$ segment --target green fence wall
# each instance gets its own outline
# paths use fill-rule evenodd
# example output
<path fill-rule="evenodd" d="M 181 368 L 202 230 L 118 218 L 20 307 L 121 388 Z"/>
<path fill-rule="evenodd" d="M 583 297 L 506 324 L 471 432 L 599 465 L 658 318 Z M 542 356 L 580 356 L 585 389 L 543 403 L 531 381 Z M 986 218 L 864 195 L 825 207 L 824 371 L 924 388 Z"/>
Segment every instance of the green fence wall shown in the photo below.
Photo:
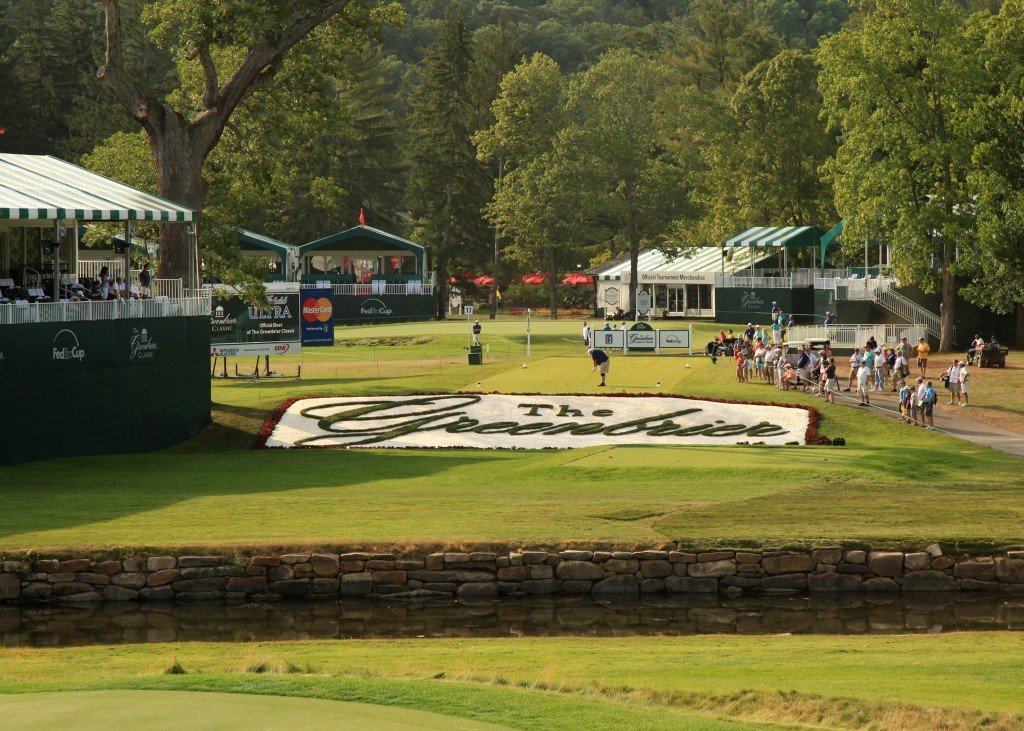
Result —
<path fill-rule="evenodd" d="M 811 287 L 792 289 L 758 288 L 729 288 L 715 287 L 715 321 L 722 323 L 751 323 L 764 325 L 770 323 L 772 302 L 776 301 L 786 314 L 795 314 L 798 324 L 812 324 L 814 309 L 814 291 Z"/>
<path fill-rule="evenodd" d="M 143 452 L 167 447 L 196 435 L 210 420 L 210 384 L 209 371 L 210 317 L 169 317 L 91 322 L 43 323 L 0 327 L 0 381 L 3 385 L 4 425 L 0 430 L 0 464 L 88 454 Z"/>
<path fill-rule="evenodd" d="M 428 320 L 434 317 L 436 309 L 435 298 L 431 295 L 369 295 L 365 296 L 335 296 L 333 301 L 334 315 L 334 322 L 338 324 L 362 324 Z"/>

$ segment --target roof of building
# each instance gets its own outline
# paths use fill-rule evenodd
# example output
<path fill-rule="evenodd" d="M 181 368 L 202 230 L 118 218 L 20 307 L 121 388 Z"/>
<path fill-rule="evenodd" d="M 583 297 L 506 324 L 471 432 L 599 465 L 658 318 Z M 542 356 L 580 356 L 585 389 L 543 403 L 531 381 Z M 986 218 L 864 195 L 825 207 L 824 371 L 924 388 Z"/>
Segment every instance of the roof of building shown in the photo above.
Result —
<path fill-rule="evenodd" d="M 723 249 L 719 247 L 700 247 L 689 250 L 680 256 L 669 256 L 656 249 L 642 250 L 638 256 L 638 272 L 698 272 L 721 273 L 723 269 Z M 630 269 L 630 259 L 628 255 L 616 259 L 602 266 L 594 267 L 591 271 L 599 281 L 614 281 L 621 280 L 624 273 L 628 276 Z M 738 250 L 733 252 L 728 252 L 731 256 L 725 258 L 724 270 L 726 274 L 733 274 L 737 271 L 749 268 L 751 263 L 749 250 Z M 759 262 L 774 256 L 773 251 L 757 251 L 754 261 Z"/>
<path fill-rule="evenodd" d="M 191 209 L 123 184 L 73 164 L 48 155 L 27 155 L 0 153 L 0 219 L 29 220 L 47 220 L 110 221 L 131 220 L 189 222 L 198 219 L 197 213 Z"/>

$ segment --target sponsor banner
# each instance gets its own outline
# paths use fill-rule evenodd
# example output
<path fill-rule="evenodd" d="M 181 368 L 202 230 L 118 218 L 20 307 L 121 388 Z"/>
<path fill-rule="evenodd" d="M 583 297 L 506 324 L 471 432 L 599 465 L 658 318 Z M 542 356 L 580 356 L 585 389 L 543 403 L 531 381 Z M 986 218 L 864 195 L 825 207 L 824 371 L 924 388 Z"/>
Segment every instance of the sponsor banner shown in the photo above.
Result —
<path fill-rule="evenodd" d="M 211 344 L 278 343 L 294 343 L 297 347 L 301 341 L 299 292 L 276 292 L 268 289 L 267 296 L 269 307 L 265 309 L 250 305 L 237 296 L 214 292 L 211 322 Z"/>
<path fill-rule="evenodd" d="M 614 330 L 596 330 L 593 334 L 593 347 L 605 349 L 608 348 L 615 348 L 620 349 L 624 347 L 626 332 L 616 329 Z"/>
<path fill-rule="evenodd" d="M 269 342 L 263 343 L 217 344 L 210 344 L 210 358 L 225 357 L 277 355 L 296 354 L 301 353 L 302 344 L 294 342 L 282 342 L 276 343 Z"/>
<path fill-rule="evenodd" d="M 334 346 L 334 325 L 333 290 L 329 288 L 317 288 L 315 289 L 303 289 L 300 296 L 301 302 L 302 334 L 301 341 L 303 346 Z"/>
<path fill-rule="evenodd" d="M 650 351 L 654 351 L 657 344 L 657 333 L 648 323 L 638 322 L 632 326 L 626 334 L 627 350 Z"/>
<path fill-rule="evenodd" d="M 335 323 L 355 323 L 388 322 L 416 320 L 426 320 L 432 318 L 436 311 L 437 304 L 433 295 L 415 294 L 398 295 L 335 296 L 333 301 L 334 319 Z"/>
<path fill-rule="evenodd" d="M 658 330 L 659 348 L 664 349 L 689 349 L 691 345 L 690 340 L 690 334 L 689 330 Z"/>
<path fill-rule="evenodd" d="M 565 449 L 614 445 L 670 445 L 760 443 L 781 445 L 804 441 L 811 433 L 811 411 L 805 408 L 745 403 L 728 403 L 679 397 L 457 394 L 409 396 L 359 396 L 298 399 L 282 411 L 276 422 L 265 427 L 267 447 L 469 448 L 490 449 Z"/>

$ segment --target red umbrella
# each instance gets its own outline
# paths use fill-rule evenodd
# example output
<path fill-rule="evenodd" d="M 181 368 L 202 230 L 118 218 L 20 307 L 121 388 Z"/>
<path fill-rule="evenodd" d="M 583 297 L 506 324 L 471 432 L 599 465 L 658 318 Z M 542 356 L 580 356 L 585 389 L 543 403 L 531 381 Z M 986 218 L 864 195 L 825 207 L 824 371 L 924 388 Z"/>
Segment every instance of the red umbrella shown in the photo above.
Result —
<path fill-rule="evenodd" d="M 473 283 L 479 286 L 490 286 L 494 284 L 494 280 L 492 276 L 487 275 L 483 275 L 474 279 Z"/>
<path fill-rule="evenodd" d="M 593 284 L 594 281 L 592 277 L 579 273 L 575 272 L 568 275 L 562 279 L 562 283 L 575 286 L 581 284 Z"/>
<path fill-rule="evenodd" d="M 546 283 L 544 275 L 538 272 L 538 273 L 529 274 L 522 276 L 522 283 L 525 285 L 538 285 Z"/>

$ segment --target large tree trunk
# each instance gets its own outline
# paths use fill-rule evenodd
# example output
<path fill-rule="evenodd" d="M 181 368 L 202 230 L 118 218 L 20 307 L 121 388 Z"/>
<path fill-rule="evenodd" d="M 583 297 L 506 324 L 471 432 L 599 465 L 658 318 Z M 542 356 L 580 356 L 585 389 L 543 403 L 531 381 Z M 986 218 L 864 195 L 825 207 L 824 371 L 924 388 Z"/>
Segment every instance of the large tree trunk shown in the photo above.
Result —
<path fill-rule="evenodd" d="M 956 289 L 952 267 L 955 245 L 949 238 L 943 236 L 943 248 L 941 278 L 942 284 L 942 298 L 940 308 L 940 336 L 939 351 L 947 352 L 954 350 L 955 297 Z"/>
<path fill-rule="evenodd" d="M 1024 346 L 1024 303 L 1017 303 L 1016 310 L 1015 346 L 1019 349 Z"/>

